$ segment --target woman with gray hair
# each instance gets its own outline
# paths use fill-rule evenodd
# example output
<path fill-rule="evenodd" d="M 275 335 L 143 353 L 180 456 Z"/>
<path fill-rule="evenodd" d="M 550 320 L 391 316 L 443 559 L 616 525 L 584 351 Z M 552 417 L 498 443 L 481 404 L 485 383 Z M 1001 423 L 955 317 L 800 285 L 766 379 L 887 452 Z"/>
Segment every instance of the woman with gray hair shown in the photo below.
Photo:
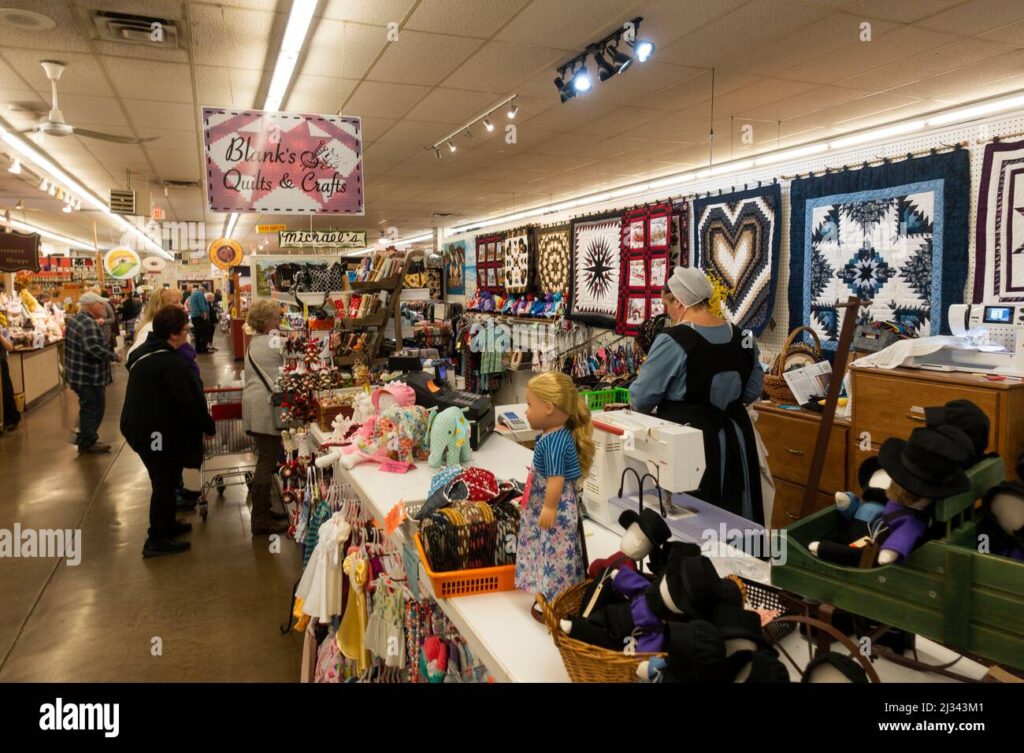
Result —
<path fill-rule="evenodd" d="M 753 334 L 742 331 L 725 321 L 708 306 L 714 289 L 702 270 L 676 266 L 662 295 L 668 320 L 664 330 L 655 337 L 648 356 L 630 390 L 630 402 L 635 409 L 647 413 L 655 411 L 659 418 L 693 426 L 703 432 L 706 469 L 700 485 L 694 496 L 755 522 L 764 523 L 759 467 L 753 426 L 745 407 L 760 397 L 764 375 Z"/>
<path fill-rule="evenodd" d="M 246 326 L 253 334 L 245 359 L 245 376 L 243 394 L 243 428 L 254 440 L 257 458 L 250 494 L 252 507 L 251 524 L 253 537 L 287 531 L 286 515 L 271 511 L 271 492 L 273 477 L 281 453 L 281 437 L 275 423 L 271 401 L 272 388 L 283 362 L 277 329 L 281 318 L 281 307 L 270 299 L 257 299 L 247 314 Z"/>

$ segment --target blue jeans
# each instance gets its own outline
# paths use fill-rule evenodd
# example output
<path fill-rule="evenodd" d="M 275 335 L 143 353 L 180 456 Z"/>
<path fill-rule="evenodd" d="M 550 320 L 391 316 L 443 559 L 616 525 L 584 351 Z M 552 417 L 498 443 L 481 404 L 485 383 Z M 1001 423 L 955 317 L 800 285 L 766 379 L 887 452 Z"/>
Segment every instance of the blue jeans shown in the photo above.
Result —
<path fill-rule="evenodd" d="M 72 387 L 79 399 L 79 427 L 77 444 L 80 450 L 92 447 L 98 441 L 98 431 L 105 412 L 105 385 L 88 385 Z"/>

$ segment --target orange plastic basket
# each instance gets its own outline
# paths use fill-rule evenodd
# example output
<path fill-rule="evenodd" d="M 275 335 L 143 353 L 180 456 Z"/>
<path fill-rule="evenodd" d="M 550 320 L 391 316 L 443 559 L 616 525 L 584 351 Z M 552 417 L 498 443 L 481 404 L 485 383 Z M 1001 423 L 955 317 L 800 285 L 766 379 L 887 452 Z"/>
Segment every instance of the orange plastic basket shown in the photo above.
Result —
<path fill-rule="evenodd" d="M 515 590 L 515 565 L 509 565 L 436 573 L 432 570 L 427 559 L 419 532 L 414 537 L 420 560 L 432 585 L 435 598 L 440 599 L 461 596 Z"/>

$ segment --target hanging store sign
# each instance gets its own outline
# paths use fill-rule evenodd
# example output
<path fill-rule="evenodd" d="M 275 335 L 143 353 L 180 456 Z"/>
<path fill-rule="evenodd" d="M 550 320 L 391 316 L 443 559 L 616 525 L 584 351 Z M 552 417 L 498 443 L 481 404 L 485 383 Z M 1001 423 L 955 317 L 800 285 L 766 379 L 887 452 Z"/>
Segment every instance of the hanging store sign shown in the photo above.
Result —
<path fill-rule="evenodd" d="M 362 249 L 367 247 L 367 231 L 319 231 L 285 230 L 278 233 L 279 248 L 320 248 L 324 247 L 343 248 L 357 248 Z"/>
<path fill-rule="evenodd" d="M 27 271 L 40 272 L 39 252 L 40 238 L 39 233 L 23 233 L 13 230 L 0 233 L 0 271 L 7 272 Z"/>
<path fill-rule="evenodd" d="M 209 249 L 209 256 L 210 260 L 214 265 L 223 270 L 227 270 L 242 263 L 243 257 L 243 251 L 239 242 L 228 238 L 220 238 L 211 243 Z"/>
<path fill-rule="evenodd" d="M 123 247 L 111 249 L 103 256 L 103 263 L 106 274 L 115 279 L 130 279 L 139 274 L 142 264 L 138 253 L 128 248 Z"/>
<path fill-rule="evenodd" d="M 166 267 L 166 262 L 163 258 L 155 256 L 150 256 L 143 260 L 143 268 L 146 273 L 154 275 L 162 273 Z"/>
<path fill-rule="evenodd" d="M 210 210 L 220 212 L 252 212 L 286 214 L 364 214 L 361 135 L 361 120 L 353 117 L 203 107 L 204 138 L 207 166 L 207 197 Z"/>

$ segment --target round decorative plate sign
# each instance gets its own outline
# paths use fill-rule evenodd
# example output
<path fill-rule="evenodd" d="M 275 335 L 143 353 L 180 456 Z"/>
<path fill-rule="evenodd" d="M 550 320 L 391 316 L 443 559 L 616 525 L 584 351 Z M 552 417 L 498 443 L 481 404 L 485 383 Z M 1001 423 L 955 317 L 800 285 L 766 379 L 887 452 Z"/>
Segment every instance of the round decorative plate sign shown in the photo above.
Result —
<path fill-rule="evenodd" d="M 226 238 L 221 238 L 212 242 L 209 247 L 209 255 L 211 262 L 221 269 L 227 270 L 234 266 L 241 265 L 243 258 L 243 251 L 240 243 L 232 239 Z"/>
<path fill-rule="evenodd" d="M 115 279 L 129 279 L 138 275 L 141 268 L 141 260 L 137 252 L 131 249 L 123 247 L 119 247 L 110 250 L 104 256 L 103 262 L 106 274 Z"/>
<path fill-rule="evenodd" d="M 166 261 L 160 257 L 154 256 L 150 256 L 143 260 L 143 268 L 146 273 L 155 275 L 161 273 L 166 269 Z"/>

